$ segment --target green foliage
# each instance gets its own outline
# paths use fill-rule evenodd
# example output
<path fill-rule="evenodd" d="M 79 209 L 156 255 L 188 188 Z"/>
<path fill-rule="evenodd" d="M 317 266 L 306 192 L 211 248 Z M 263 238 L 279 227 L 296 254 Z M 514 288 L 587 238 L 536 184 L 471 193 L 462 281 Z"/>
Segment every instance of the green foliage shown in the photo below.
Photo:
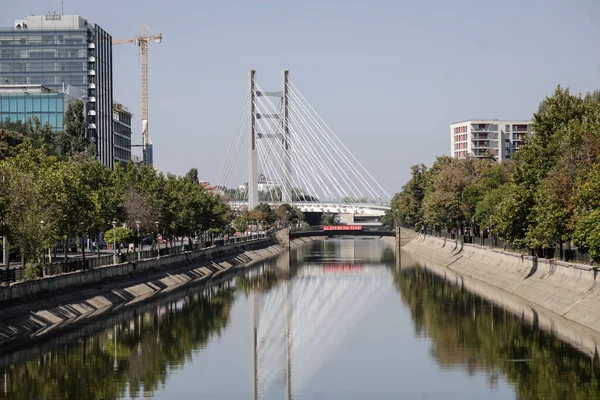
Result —
<path fill-rule="evenodd" d="M 277 207 L 275 211 L 278 221 L 283 222 L 287 222 L 296 223 L 300 222 L 304 220 L 304 215 L 300 209 L 289 204 L 283 204 Z"/>
<path fill-rule="evenodd" d="M 249 226 L 252 222 L 252 219 L 249 212 L 245 210 L 241 213 L 243 214 L 238 215 L 234 218 L 233 225 L 237 232 L 239 232 L 243 233 L 247 231 L 249 227 Z"/>
<path fill-rule="evenodd" d="M 123 245 L 131 242 L 133 238 L 133 234 L 132 230 L 126 227 L 120 227 L 118 226 L 113 229 L 107 230 L 104 234 L 104 239 L 107 243 L 111 243 L 111 244 L 115 242 L 119 245 Z"/>
<path fill-rule="evenodd" d="M 191 168 L 188 172 L 185 177 L 192 183 L 195 184 L 199 184 L 199 181 L 198 172 L 197 168 Z"/>
<path fill-rule="evenodd" d="M 575 245 L 584 250 L 588 251 L 592 260 L 597 262 L 600 261 L 600 209 L 597 209 L 591 212 L 580 216 L 577 222 L 577 227 L 574 232 L 573 237 Z"/>
<path fill-rule="evenodd" d="M 600 90 L 584 96 L 572 96 L 567 89 L 558 87 L 552 96 L 546 97 L 533 117 L 532 128 L 535 134 L 528 137 L 513 159 L 498 163 L 490 158 L 458 160 L 440 156 L 429 169 L 422 166 L 412 166 L 411 179 L 392 200 L 391 210 L 382 221 L 389 226 L 397 220 L 400 224 L 419 227 L 423 224 L 441 229 L 459 229 L 474 228 L 476 236 L 481 231 L 491 229 L 494 235 L 516 246 L 537 249 L 553 248 L 573 239 L 581 250 L 595 251 L 596 245 L 592 222 L 600 205 Z"/>
<path fill-rule="evenodd" d="M 84 105 L 82 101 L 78 100 L 73 103 L 69 104 L 63 119 L 64 131 L 59 136 L 57 142 L 58 151 L 61 156 L 66 158 L 84 152 L 87 147 L 86 131 L 87 125 L 85 118 Z"/>
<path fill-rule="evenodd" d="M 253 210 L 250 213 L 252 220 L 257 221 L 266 225 L 266 226 L 270 226 L 277 221 L 277 215 L 275 211 L 266 203 L 261 203 Z"/>
<path fill-rule="evenodd" d="M 34 279 L 39 277 L 42 269 L 42 266 L 38 263 L 27 263 L 25 269 L 24 273 L 25 279 Z"/>
<path fill-rule="evenodd" d="M 330 213 L 324 212 L 321 217 L 321 225 L 338 225 L 342 222 L 340 222 L 341 219 L 340 214 L 334 213 Z"/>
<path fill-rule="evenodd" d="M 131 163 L 125 169 L 118 164 L 113 171 L 103 166 L 96 160 L 76 154 L 63 159 L 51 154 L 45 146 L 35 147 L 33 140 L 25 139 L 10 156 L 0 160 L 0 219 L 5 222 L 3 226 L 7 231 L 11 248 L 19 250 L 23 264 L 40 262 L 46 249 L 51 248 L 59 240 L 86 235 L 94 237 L 109 228 L 113 220 L 125 225 L 117 229 L 117 242 L 124 244 L 133 240 L 132 231 L 141 235 L 156 232 L 156 221 L 163 236 L 169 238 L 175 235 L 193 237 L 204 232 L 228 232 L 231 219 L 230 209 L 221 197 L 208 194 L 201 185 L 193 183 L 190 179 L 160 174 L 148 166 L 138 167 Z M 111 229 L 103 236 L 108 243 L 112 242 L 113 234 Z M 27 131 L 27 125 L 16 124 L 16 128 Z"/>

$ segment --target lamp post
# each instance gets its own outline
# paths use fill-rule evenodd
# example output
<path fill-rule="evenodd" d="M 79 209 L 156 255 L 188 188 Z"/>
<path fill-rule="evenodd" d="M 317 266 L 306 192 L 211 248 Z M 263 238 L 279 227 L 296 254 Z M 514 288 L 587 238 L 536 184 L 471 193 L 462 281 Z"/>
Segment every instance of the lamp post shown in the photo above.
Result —
<path fill-rule="evenodd" d="M 82 255 L 83 265 L 84 263 L 83 269 L 85 269 L 85 240 L 84 236 L 85 228 L 85 224 L 82 222 L 80 222 L 81 231 L 81 235 L 82 235 L 80 239 L 80 243 L 82 251 Z"/>
<path fill-rule="evenodd" d="M 138 260 L 142 259 L 141 258 L 141 244 L 139 230 L 140 225 L 140 221 L 136 220 L 135 222 L 137 230 L 138 251 Z"/>
<path fill-rule="evenodd" d="M 6 283 L 10 283 L 9 274 L 10 265 L 9 245 L 7 235 L 7 230 L 5 225 L 5 221 L 2 219 L 0 222 L 2 237 L 3 263 L 5 267 L 6 271 Z"/>
<path fill-rule="evenodd" d="M 2 246 L 3 251 L 2 258 L 3 264 L 6 265 L 7 263 L 7 254 L 6 250 L 7 246 L 7 242 L 6 233 L 5 233 L 2 228 L 2 241 L 3 239 Z M 0 225 L 3 229 L 4 227 L 4 221 L 2 220 L 0 220 Z"/>
<path fill-rule="evenodd" d="M 116 265 L 117 263 L 116 244 L 116 226 L 117 222 L 116 221 L 112 221 L 113 231 L 113 264 Z"/>
<path fill-rule="evenodd" d="M 492 236 L 492 217 L 490 214 L 489 219 L 489 233 L 490 247 L 493 247 Z"/>
<path fill-rule="evenodd" d="M 43 236 L 45 225 L 45 221 L 43 220 L 40 221 L 40 226 L 42 233 L 42 243 L 43 241 Z M 45 264 L 45 247 L 44 249 L 42 259 L 42 263 Z"/>
<path fill-rule="evenodd" d="M 155 223 L 156 229 L 156 233 L 157 251 L 157 259 L 161 258 L 160 257 L 160 244 L 158 236 L 159 235 L 158 233 L 159 223 L 157 220 Z"/>

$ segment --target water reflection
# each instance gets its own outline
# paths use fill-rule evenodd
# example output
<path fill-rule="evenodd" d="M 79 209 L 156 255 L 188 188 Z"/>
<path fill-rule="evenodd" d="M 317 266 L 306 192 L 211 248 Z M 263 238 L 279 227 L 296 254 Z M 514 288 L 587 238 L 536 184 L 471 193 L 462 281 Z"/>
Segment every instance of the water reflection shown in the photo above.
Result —
<path fill-rule="evenodd" d="M 600 398 L 600 363 L 597 355 L 593 358 L 588 357 L 558 339 L 550 333 L 538 330 L 518 317 L 471 293 L 447 281 L 430 271 L 420 268 L 403 268 L 394 273 L 394 282 L 404 303 L 409 307 L 414 324 L 415 336 L 431 337 L 431 355 L 442 368 L 463 370 L 472 375 L 479 371 L 485 372 L 492 387 L 496 384 L 500 376 L 504 376 L 515 388 L 517 399 L 591 399 Z"/>
<path fill-rule="evenodd" d="M 160 387 L 165 385 L 167 377 L 190 361 L 195 350 L 204 348 L 211 338 L 222 333 L 229 323 L 230 311 L 234 301 L 236 287 L 246 295 L 253 290 L 269 290 L 277 281 L 276 265 L 279 259 L 274 259 L 257 268 L 251 270 L 245 275 L 222 282 L 206 289 L 197 289 L 194 293 L 157 305 L 153 310 L 142 312 L 91 337 L 86 337 L 66 347 L 49 351 L 32 360 L 8 366 L 0 371 L 0 398 L 21 399 L 117 399 L 126 397 L 136 398 L 142 395 L 148 399 Z"/>
<path fill-rule="evenodd" d="M 194 398 L 252 398 L 256 399 L 351 398 L 453 398 L 581 399 L 600 398 L 598 357 L 589 358 L 547 333 L 535 329 L 527 322 L 435 275 L 404 254 L 396 263 L 395 248 L 376 240 L 319 240 L 214 283 L 211 287 L 191 288 L 145 304 L 105 324 L 102 329 L 65 346 L 46 347 L 44 352 L 15 359 L 0 371 L 0 398 L 43 399 Z M 9 354 L 0 355 L 0 359 L 8 359 Z"/>

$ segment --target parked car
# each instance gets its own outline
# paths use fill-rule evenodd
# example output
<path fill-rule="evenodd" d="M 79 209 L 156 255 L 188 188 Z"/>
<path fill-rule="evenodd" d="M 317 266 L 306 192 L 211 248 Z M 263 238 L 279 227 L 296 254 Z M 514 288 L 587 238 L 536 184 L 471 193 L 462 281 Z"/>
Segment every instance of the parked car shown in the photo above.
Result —
<path fill-rule="evenodd" d="M 145 237 L 141 240 L 142 245 L 151 245 L 153 241 L 154 237 L 150 235 Z"/>

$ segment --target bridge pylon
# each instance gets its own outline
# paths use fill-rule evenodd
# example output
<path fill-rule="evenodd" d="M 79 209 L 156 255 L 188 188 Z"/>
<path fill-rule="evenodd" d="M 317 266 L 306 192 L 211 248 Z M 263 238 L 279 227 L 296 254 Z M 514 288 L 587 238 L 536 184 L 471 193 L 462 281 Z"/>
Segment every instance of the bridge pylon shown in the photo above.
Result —
<path fill-rule="evenodd" d="M 248 205 L 249 209 L 255 208 L 260 202 L 259 198 L 258 183 L 259 178 L 258 171 L 258 161 L 257 140 L 263 138 L 268 138 L 275 135 L 275 140 L 281 140 L 283 150 L 281 155 L 282 163 L 281 201 L 284 203 L 292 203 L 292 165 L 290 145 L 291 146 L 289 123 L 290 116 L 289 111 L 289 70 L 282 70 L 282 84 L 281 91 L 275 92 L 256 91 L 256 70 L 250 70 L 249 75 L 249 123 L 248 192 Z M 276 97 L 281 98 L 281 114 L 260 114 L 256 109 L 255 98 L 263 96 Z M 270 135 L 265 133 L 257 132 L 257 120 L 262 118 L 277 118 L 281 120 L 281 134 Z"/>
<path fill-rule="evenodd" d="M 257 139 L 256 130 L 256 119 L 255 96 L 256 70 L 249 70 L 249 125 L 248 172 L 248 205 L 249 209 L 253 209 L 259 204 L 258 183 L 258 155 L 256 139 Z"/>

